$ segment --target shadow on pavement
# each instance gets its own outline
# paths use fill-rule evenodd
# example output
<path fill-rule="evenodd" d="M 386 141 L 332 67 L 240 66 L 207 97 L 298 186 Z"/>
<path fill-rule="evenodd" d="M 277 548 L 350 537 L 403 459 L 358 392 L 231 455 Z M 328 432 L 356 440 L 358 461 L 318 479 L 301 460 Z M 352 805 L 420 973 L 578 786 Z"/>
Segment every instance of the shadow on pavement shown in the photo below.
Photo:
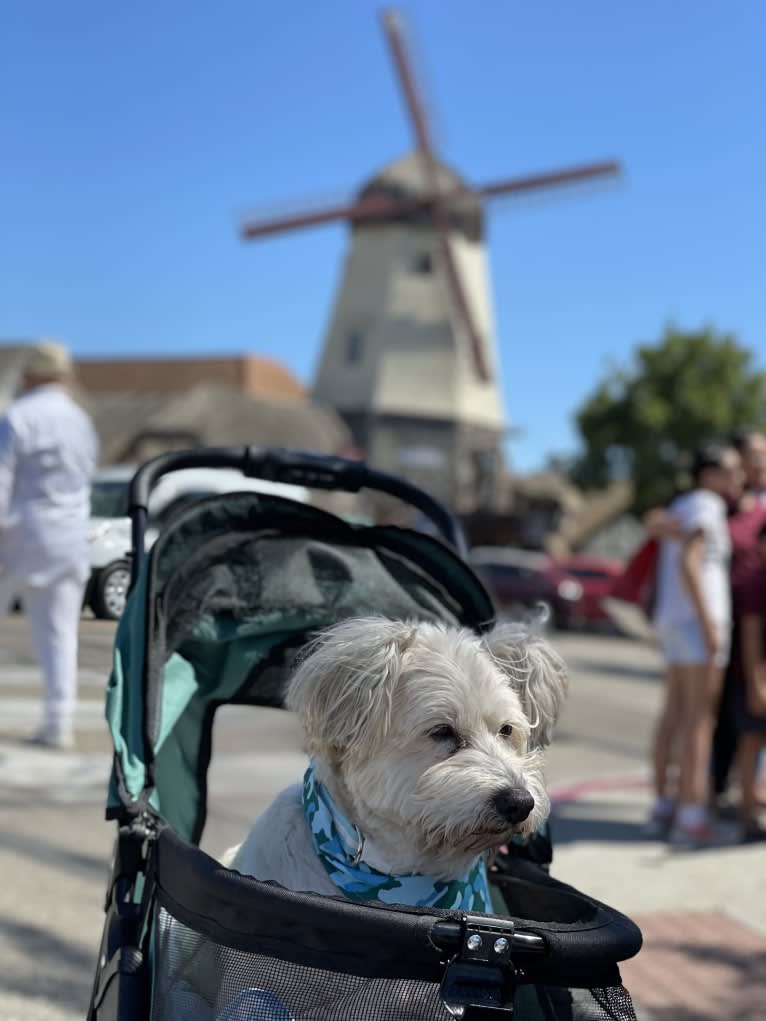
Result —
<path fill-rule="evenodd" d="M 560 810 L 554 810 L 551 819 L 551 832 L 554 846 L 582 841 L 625 842 L 635 842 L 643 840 L 641 823 L 595 816 L 572 816 L 560 814 Z"/>
<path fill-rule="evenodd" d="M 68 944 L 44 928 L 0 918 L 0 943 L 6 943 L 10 951 L 3 954 L 3 960 L 0 966 L 0 987 L 4 993 L 13 993 L 24 997 L 43 998 L 64 1007 L 85 1011 L 90 994 L 96 962 L 95 951 Z M 19 956 L 24 963 L 18 963 Z"/>
<path fill-rule="evenodd" d="M 645 821 L 620 818 L 625 806 L 618 802 L 608 802 L 608 810 L 599 812 L 599 805 L 590 800 L 554 805 L 551 817 L 551 829 L 554 846 L 585 842 L 640 843 L 649 848 L 663 846 L 669 856 L 680 857 L 687 855 L 695 856 L 740 846 L 745 847 L 741 840 L 738 825 L 733 822 L 720 822 L 716 825 L 714 838 L 709 845 L 697 847 L 675 846 L 645 837 L 643 830 Z"/>
<path fill-rule="evenodd" d="M 109 862 L 106 856 L 90 854 L 66 848 L 50 842 L 44 842 L 39 834 L 18 833 L 5 829 L 0 832 L 0 848 L 41 864 L 76 873 L 89 877 L 96 872 L 106 887 Z"/>

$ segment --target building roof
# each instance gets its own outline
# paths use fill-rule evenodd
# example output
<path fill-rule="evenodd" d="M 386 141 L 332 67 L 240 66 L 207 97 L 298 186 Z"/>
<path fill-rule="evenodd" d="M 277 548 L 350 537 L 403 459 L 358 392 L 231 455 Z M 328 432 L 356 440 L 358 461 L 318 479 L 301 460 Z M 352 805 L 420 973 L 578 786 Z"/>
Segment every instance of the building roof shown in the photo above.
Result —
<path fill-rule="evenodd" d="M 84 393 L 81 401 L 92 417 L 101 440 L 101 461 L 108 464 L 124 461 L 141 461 L 163 450 L 193 445 L 220 446 L 250 444 L 311 450 L 323 453 L 337 453 L 350 445 L 350 434 L 342 421 L 332 410 L 319 407 L 308 402 L 249 396 L 236 388 L 217 384 L 200 384 L 185 392 L 173 393 L 121 391 L 102 394 Z"/>
<path fill-rule="evenodd" d="M 210 383 L 234 386 L 251 395 L 263 395 L 278 398 L 305 398 L 306 389 L 287 367 L 273 359 L 253 354 L 240 354 L 227 356 L 191 357 L 145 357 L 98 359 L 84 358 L 76 360 L 76 375 L 82 386 L 90 392 L 139 391 L 182 391 L 198 384 Z"/>

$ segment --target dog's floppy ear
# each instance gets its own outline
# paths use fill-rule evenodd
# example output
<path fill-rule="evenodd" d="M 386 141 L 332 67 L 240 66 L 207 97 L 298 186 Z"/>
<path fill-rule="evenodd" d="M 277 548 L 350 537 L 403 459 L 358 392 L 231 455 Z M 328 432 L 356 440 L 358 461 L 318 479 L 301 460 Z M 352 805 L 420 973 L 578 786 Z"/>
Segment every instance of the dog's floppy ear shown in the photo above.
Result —
<path fill-rule="evenodd" d="M 540 747 L 548 744 L 568 688 L 569 678 L 565 662 L 549 642 L 522 624 L 498 625 L 485 638 L 485 642 L 497 664 L 505 674 L 519 697 L 530 723 L 531 733 L 530 741 L 531 747 Z"/>
<path fill-rule="evenodd" d="M 366 755 L 384 739 L 390 725 L 393 691 L 400 673 L 402 654 L 411 642 L 414 631 L 413 625 L 377 617 L 349 619 L 324 631 L 312 644 L 288 686 L 286 705 L 297 713 L 306 735 L 309 754 L 335 766 L 345 759 Z"/>

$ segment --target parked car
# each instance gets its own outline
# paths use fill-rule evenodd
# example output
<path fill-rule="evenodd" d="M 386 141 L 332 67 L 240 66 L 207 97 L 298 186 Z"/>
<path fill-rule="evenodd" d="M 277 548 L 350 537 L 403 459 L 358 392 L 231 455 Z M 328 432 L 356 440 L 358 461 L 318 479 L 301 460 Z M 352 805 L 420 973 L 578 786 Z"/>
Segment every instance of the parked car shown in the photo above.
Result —
<path fill-rule="evenodd" d="M 137 466 L 120 465 L 100 470 L 93 480 L 91 492 L 91 516 L 89 527 L 91 574 L 85 594 L 85 601 L 97 618 L 117 620 L 122 615 L 130 581 L 131 522 L 128 516 L 128 488 Z M 187 469 L 162 476 L 150 497 L 148 526 L 146 534 L 147 549 L 152 545 L 164 524 L 190 502 L 212 494 L 233 491 L 255 491 L 281 495 L 307 503 L 310 496 L 306 488 L 247 478 L 233 469 Z"/>
<path fill-rule="evenodd" d="M 603 609 L 602 600 L 609 595 L 614 579 L 622 574 L 625 565 L 619 560 L 583 554 L 572 554 L 557 561 L 563 570 L 578 581 L 582 588 L 581 610 L 584 624 L 602 627 L 610 626 L 610 618 Z"/>
<path fill-rule="evenodd" d="M 581 584 L 567 573 L 548 554 L 504 547 L 475 547 L 470 553 L 470 561 L 492 596 L 499 613 L 511 617 L 522 617 L 531 610 L 541 607 L 545 608 L 554 627 L 565 628 L 579 624 L 582 618 L 583 590 Z"/>

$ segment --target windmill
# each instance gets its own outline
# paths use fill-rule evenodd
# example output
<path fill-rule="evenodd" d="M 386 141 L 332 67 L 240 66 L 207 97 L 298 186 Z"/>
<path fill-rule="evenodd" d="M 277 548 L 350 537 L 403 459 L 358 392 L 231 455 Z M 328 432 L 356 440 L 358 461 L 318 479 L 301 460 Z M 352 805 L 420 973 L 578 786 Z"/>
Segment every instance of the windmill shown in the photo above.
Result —
<path fill-rule="evenodd" d="M 463 513 L 493 505 L 502 439 L 507 428 L 498 379 L 496 350 L 484 238 L 484 202 L 494 197 L 519 195 L 616 175 L 620 167 L 610 160 L 472 187 L 436 157 L 423 102 L 413 76 L 398 12 L 383 11 L 382 25 L 414 133 L 415 151 L 385 167 L 361 188 L 354 202 L 244 223 L 241 234 L 246 241 L 345 219 L 352 227 L 351 243 L 313 389 L 315 400 L 334 407 L 347 421 L 357 445 L 372 465 L 407 476 Z"/>

